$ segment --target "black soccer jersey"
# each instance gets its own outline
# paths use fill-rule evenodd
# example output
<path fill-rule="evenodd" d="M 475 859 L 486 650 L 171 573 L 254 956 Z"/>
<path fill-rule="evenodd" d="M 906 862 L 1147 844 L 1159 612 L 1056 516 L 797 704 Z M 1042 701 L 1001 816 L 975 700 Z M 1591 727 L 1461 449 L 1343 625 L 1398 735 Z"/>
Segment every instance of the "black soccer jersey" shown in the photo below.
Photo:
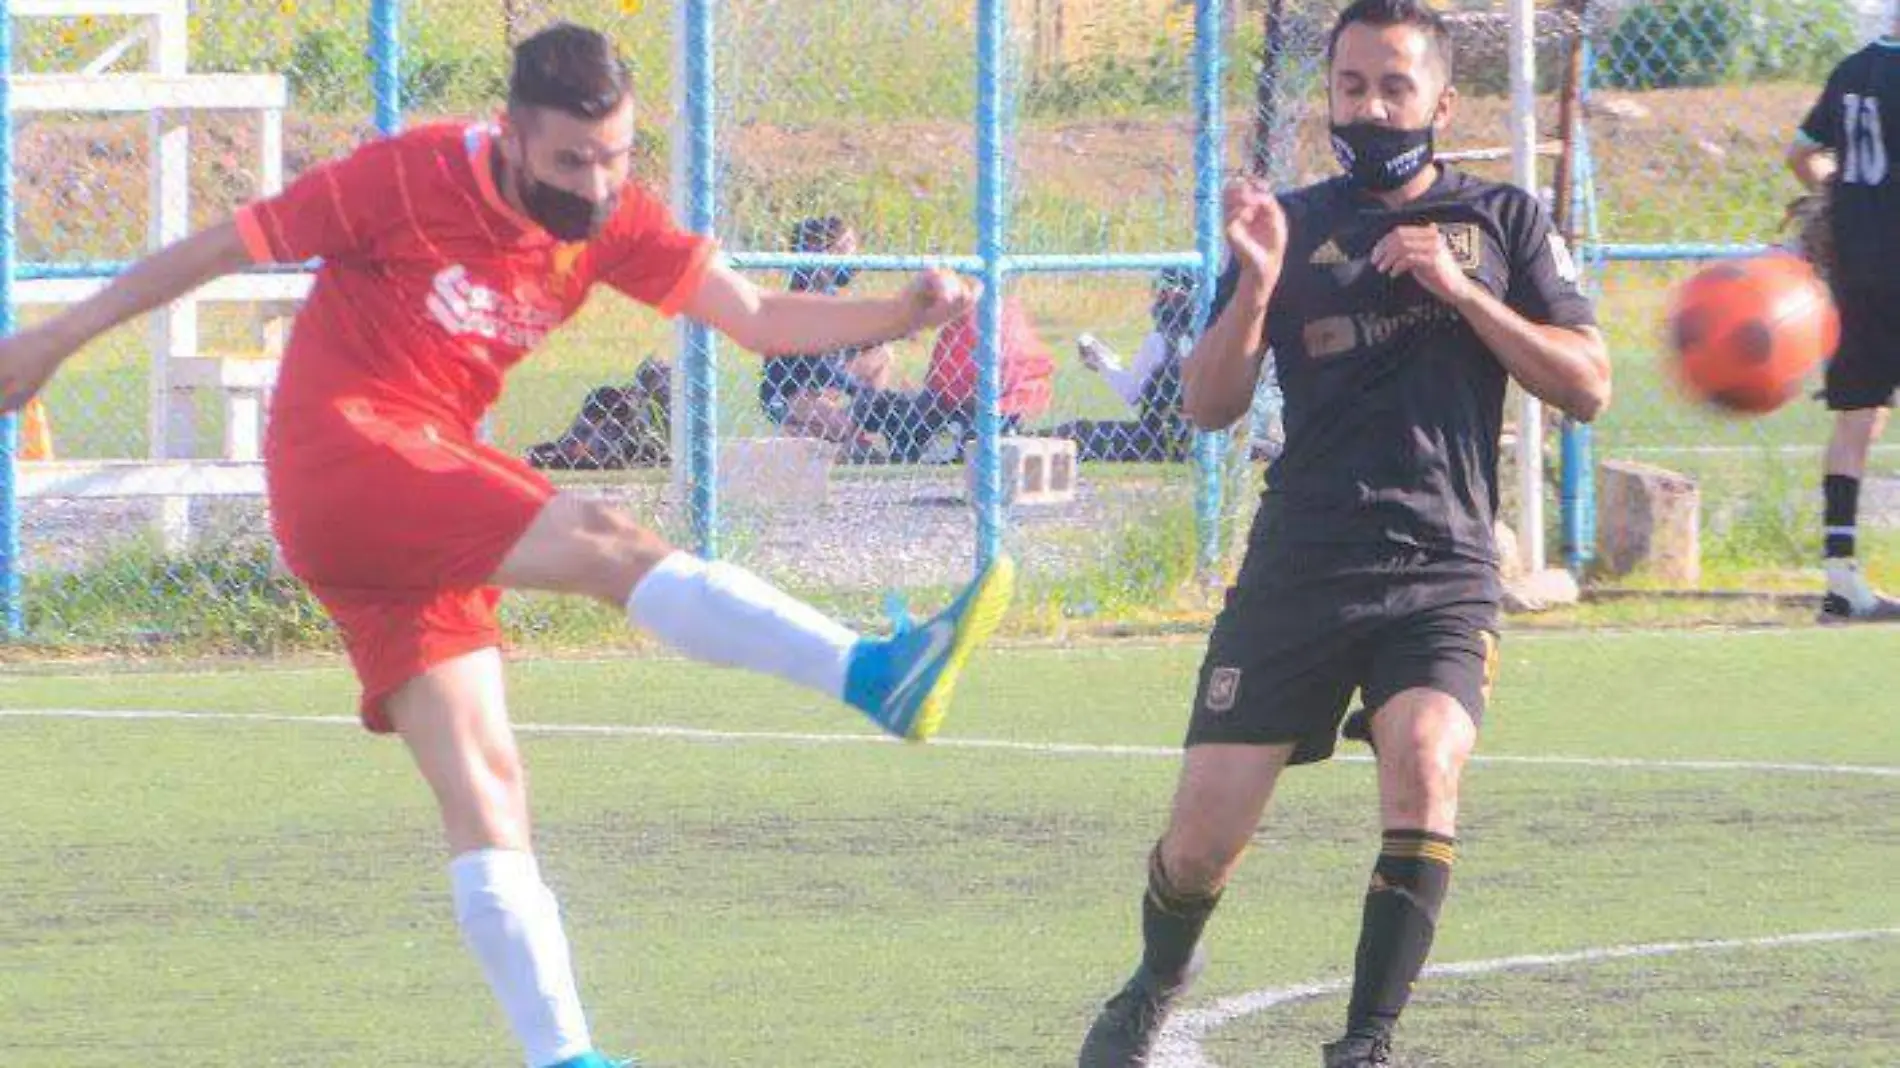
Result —
<path fill-rule="evenodd" d="M 1900 244 L 1900 115 L 1900 41 L 1884 37 L 1844 60 L 1832 73 L 1821 96 L 1801 126 L 1801 134 L 1812 143 L 1831 149 L 1839 163 L 1834 182 L 1833 222 L 1837 257 L 1834 279 L 1842 284 L 1900 289 L 1900 261 L 1894 252 Z"/>
<path fill-rule="evenodd" d="M 1370 265 L 1369 253 L 1397 225 L 1436 223 L 1467 274 L 1534 323 L 1572 327 L 1595 323 L 1591 304 L 1579 291 L 1574 263 L 1539 202 L 1517 187 L 1484 181 L 1446 167 L 1426 195 L 1393 211 L 1335 179 L 1282 196 L 1290 231 L 1285 263 L 1268 309 L 1266 333 L 1284 397 L 1285 450 L 1268 471 L 1261 536 L 1291 544 L 1329 543 L 1417 547 L 1488 562 L 1495 561 L 1498 450 L 1507 377 L 1503 367 L 1461 316 L 1408 276 L 1390 279 Z M 1239 269 L 1231 264 L 1216 295 L 1216 314 L 1232 297 Z"/>

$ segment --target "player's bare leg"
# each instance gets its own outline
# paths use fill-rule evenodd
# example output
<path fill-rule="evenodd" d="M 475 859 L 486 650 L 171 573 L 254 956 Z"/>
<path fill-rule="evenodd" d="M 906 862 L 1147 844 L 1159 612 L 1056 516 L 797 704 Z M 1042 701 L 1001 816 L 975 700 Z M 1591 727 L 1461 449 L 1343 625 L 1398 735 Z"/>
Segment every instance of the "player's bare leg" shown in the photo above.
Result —
<path fill-rule="evenodd" d="M 1356 1068 L 1387 1064 L 1391 1032 L 1428 955 L 1455 856 L 1456 828 L 1460 778 L 1476 742 L 1476 723 L 1457 699 L 1434 689 L 1408 689 L 1391 698 L 1372 718 L 1370 729 L 1378 764 L 1383 841 L 1366 897 L 1345 1037 L 1324 1049 L 1325 1068 Z"/>
<path fill-rule="evenodd" d="M 1824 528 L 1827 589 L 1819 619 L 1824 623 L 1900 620 L 1900 602 L 1874 590 L 1861 572 L 1856 555 L 1857 512 L 1860 488 L 1871 446 L 1882 435 L 1887 419 L 1886 407 L 1838 411 L 1826 455 L 1824 485 Z"/>
<path fill-rule="evenodd" d="M 1133 977 L 1103 1008 L 1086 1037 L 1079 1056 L 1080 1068 L 1139 1068 L 1146 1064 L 1166 1017 L 1199 972 L 1203 958 L 1199 948 L 1202 931 L 1257 826 L 1293 747 L 1203 743 L 1186 750 L 1168 830 L 1150 855 L 1147 889 L 1143 901 L 1143 958 Z"/>
<path fill-rule="evenodd" d="M 570 494 L 560 494 L 550 501 L 501 564 L 492 581 L 500 586 L 584 595 L 625 611 L 631 621 L 694 659 L 770 674 L 852 705 L 889 733 L 914 740 L 927 739 L 939 726 L 964 660 L 993 630 L 1007 606 L 1013 585 L 1013 566 L 1006 558 L 993 563 L 939 616 L 887 639 L 865 638 L 741 568 L 718 562 L 708 563 L 679 550 L 617 508 Z"/>
<path fill-rule="evenodd" d="M 457 922 L 524 1052 L 526 1068 L 607 1068 L 611 1063 L 594 1051 L 573 975 L 570 951 L 555 896 L 543 881 L 532 848 L 524 772 L 506 711 L 500 654 L 492 647 L 439 663 L 394 691 L 385 701 L 386 711 L 436 798 L 452 860 L 449 867 Z"/>

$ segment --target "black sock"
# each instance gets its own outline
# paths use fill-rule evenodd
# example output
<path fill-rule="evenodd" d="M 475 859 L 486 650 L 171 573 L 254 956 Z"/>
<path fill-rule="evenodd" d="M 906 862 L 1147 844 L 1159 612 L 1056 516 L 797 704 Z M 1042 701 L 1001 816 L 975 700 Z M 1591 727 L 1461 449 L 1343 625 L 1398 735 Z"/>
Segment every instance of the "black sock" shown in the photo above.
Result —
<path fill-rule="evenodd" d="M 1860 480 L 1851 476 L 1829 474 L 1824 477 L 1824 520 L 1825 542 L 1824 554 L 1827 559 L 1850 558 L 1855 556 L 1857 509 Z"/>
<path fill-rule="evenodd" d="M 1187 970 L 1208 918 L 1221 897 L 1218 890 L 1210 894 L 1188 894 L 1176 890 L 1169 880 L 1163 867 L 1158 843 L 1150 857 L 1148 886 L 1143 899 L 1143 970 L 1170 985 L 1177 985 L 1187 978 Z"/>
<path fill-rule="evenodd" d="M 1431 946 L 1438 914 L 1448 887 L 1455 851 L 1454 838 L 1419 830 L 1387 830 L 1366 897 L 1346 1034 L 1360 1038 L 1388 1038 L 1406 1003 Z"/>

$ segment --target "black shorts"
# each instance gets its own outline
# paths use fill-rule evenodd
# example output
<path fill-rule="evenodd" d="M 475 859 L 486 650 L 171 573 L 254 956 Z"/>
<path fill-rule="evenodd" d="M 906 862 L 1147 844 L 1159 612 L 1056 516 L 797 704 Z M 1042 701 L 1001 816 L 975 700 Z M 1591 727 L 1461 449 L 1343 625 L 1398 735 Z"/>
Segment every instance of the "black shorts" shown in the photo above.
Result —
<path fill-rule="evenodd" d="M 1830 411 L 1848 411 L 1890 407 L 1895 390 L 1900 387 L 1900 288 L 1843 285 L 1835 287 L 1834 297 L 1841 316 L 1841 346 L 1826 367 L 1825 398 Z"/>
<path fill-rule="evenodd" d="M 1256 543 L 1215 624 L 1201 673 L 1186 743 L 1296 744 L 1291 764 L 1318 762 L 1332 756 L 1351 697 L 1357 691 L 1370 711 L 1407 689 L 1429 688 L 1456 698 L 1476 722 L 1481 720 L 1496 667 L 1501 584 L 1495 567 L 1483 562 L 1421 550 L 1334 546 L 1268 548 Z"/>

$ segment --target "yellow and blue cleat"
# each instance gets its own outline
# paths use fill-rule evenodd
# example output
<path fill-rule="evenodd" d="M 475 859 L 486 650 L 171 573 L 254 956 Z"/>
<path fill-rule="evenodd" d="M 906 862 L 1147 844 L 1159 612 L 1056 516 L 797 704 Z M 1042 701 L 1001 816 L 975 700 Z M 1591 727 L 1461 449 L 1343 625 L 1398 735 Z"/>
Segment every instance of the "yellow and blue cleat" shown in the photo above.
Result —
<path fill-rule="evenodd" d="M 864 639 L 853 652 L 847 672 L 845 700 L 888 733 L 912 741 L 925 741 L 936 733 L 946 715 L 958 676 L 970 654 L 993 633 L 1009 606 L 1014 590 L 1015 567 L 1011 559 L 1001 556 L 985 567 L 951 605 L 929 621 L 914 626 L 900 619 L 898 630 L 888 639 Z"/>

